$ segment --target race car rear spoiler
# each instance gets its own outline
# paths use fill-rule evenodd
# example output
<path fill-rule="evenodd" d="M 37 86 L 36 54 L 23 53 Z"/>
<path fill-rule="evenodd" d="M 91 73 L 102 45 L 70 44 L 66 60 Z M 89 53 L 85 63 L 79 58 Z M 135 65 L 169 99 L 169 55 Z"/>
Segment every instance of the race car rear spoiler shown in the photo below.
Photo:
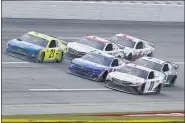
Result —
<path fill-rule="evenodd" d="M 179 67 L 179 65 L 175 63 L 172 63 L 172 64 L 175 70 L 176 68 L 176 71 Z"/>

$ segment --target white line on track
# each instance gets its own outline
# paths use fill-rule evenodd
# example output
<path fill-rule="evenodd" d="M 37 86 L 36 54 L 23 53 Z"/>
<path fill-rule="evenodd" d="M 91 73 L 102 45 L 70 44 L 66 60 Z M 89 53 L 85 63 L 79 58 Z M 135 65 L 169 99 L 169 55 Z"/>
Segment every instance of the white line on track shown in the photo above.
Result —
<path fill-rule="evenodd" d="M 39 92 L 44 91 L 63 91 L 67 92 L 71 91 L 69 92 L 74 91 L 108 91 L 112 89 L 102 88 L 98 88 L 100 89 L 29 89 L 29 91 L 38 91 L 36 92 L 41 91 Z"/>

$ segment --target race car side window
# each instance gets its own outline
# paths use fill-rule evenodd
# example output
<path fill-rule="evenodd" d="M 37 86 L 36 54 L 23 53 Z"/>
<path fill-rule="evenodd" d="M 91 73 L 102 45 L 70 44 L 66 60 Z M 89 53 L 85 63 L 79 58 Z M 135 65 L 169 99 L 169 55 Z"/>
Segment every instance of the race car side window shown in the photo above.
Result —
<path fill-rule="evenodd" d="M 108 44 L 105 49 L 105 51 L 112 51 L 113 49 L 113 45 L 112 44 Z"/>
<path fill-rule="evenodd" d="M 49 48 L 53 48 L 56 47 L 56 41 L 54 40 L 53 39 L 50 43 Z"/>
<path fill-rule="evenodd" d="M 162 70 L 164 71 L 162 72 L 166 72 L 169 71 L 169 67 L 167 63 L 165 64 L 164 65 Z"/>
<path fill-rule="evenodd" d="M 118 63 L 118 59 L 114 59 L 111 65 L 113 67 L 115 67 L 119 65 Z"/>
<path fill-rule="evenodd" d="M 149 74 L 148 79 L 154 79 L 154 72 L 152 70 Z"/>
<path fill-rule="evenodd" d="M 143 42 L 138 42 L 136 46 L 136 49 L 143 49 Z"/>

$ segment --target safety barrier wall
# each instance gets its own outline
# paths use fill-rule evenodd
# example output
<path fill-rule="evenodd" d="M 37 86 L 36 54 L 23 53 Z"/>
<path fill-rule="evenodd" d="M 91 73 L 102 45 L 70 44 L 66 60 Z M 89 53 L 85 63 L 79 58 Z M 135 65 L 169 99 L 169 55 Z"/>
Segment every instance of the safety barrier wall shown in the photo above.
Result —
<path fill-rule="evenodd" d="M 114 20 L 147 21 L 157 21 L 162 22 L 160 21 L 169 22 L 184 22 L 184 5 L 152 4 L 130 3 L 122 3 L 100 2 L 78 2 L 72 1 L 37 1 L 2 1 L 2 17 L 5 18 L 35 18 L 58 19 L 75 19 L 98 20 Z"/>

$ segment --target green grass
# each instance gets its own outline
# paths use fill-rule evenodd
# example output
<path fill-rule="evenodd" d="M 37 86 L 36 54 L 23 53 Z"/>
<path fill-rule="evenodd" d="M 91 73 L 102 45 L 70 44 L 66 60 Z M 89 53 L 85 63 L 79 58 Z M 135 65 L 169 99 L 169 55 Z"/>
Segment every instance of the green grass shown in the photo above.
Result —
<path fill-rule="evenodd" d="M 178 119 L 184 120 L 184 117 L 174 117 L 164 116 L 166 117 L 162 116 L 163 117 L 155 116 L 144 116 L 140 117 L 132 116 L 133 117 L 129 116 L 82 116 L 84 115 L 88 115 L 105 114 L 121 114 L 119 113 L 123 114 L 128 113 L 130 114 L 135 113 L 133 114 L 138 113 L 144 113 L 144 112 L 127 112 L 121 113 L 123 112 L 119 112 L 113 113 L 115 112 L 110 112 L 108 113 L 93 113 L 89 114 L 85 113 L 81 114 L 46 114 L 30 115 L 4 115 L 3 114 L 2 119 L 21 119 L 38 120 L 134 120 L 151 119 L 149 120 L 155 119 L 159 119 L 157 120 L 162 119 L 160 120 L 165 119 L 173 119 L 173 120 L 177 119 L 180 120 Z M 177 112 L 183 112 L 181 111 L 174 111 Z M 149 113 L 150 112 L 146 112 L 145 113 Z M 167 112 L 169 112 L 168 110 Z"/>
<path fill-rule="evenodd" d="M 141 120 L 146 119 L 144 120 L 151 119 L 149 120 L 155 119 L 153 120 L 157 119 L 160 120 L 164 119 L 168 119 L 179 120 L 179 119 L 183 120 L 185 118 L 183 117 L 132 117 L 134 116 L 130 117 L 123 117 L 119 116 L 115 117 L 115 116 L 110 117 L 109 115 L 109 117 L 105 116 L 104 117 L 98 116 L 84 116 L 68 115 L 34 115 L 30 116 L 3 116 L 2 119 L 22 119 L 37 120 Z"/>

